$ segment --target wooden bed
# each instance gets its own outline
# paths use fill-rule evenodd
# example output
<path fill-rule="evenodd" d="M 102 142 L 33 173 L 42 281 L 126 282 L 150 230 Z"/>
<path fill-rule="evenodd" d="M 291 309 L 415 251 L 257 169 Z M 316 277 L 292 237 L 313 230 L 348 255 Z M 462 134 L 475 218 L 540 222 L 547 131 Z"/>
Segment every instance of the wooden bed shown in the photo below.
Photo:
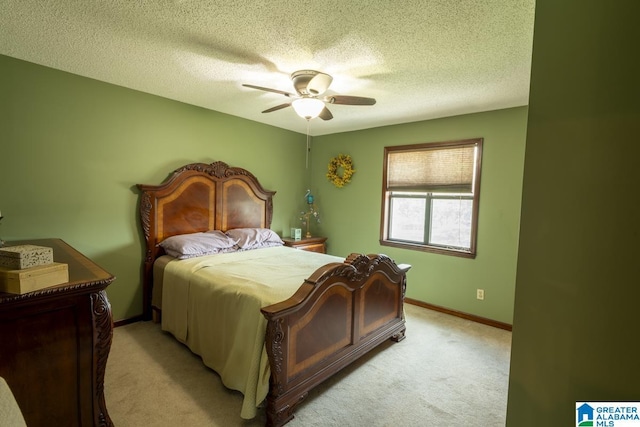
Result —
<path fill-rule="evenodd" d="M 405 322 L 403 306 L 408 265 L 398 265 L 385 255 L 367 255 L 351 254 L 341 263 L 331 263 L 309 273 L 297 291 L 285 301 L 263 307 L 261 311 L 267 321 L 265 343 L 270 370 L 269 389 L 266 401 L 267 426 L 280 426 L 292 419 L 294 410 L 306 397 L 311 389 L 386 340 L 401 341 L 405 336 Z M 242 168 L 230 167 L 221 161 L 209 164 L 191 163 L 176 170 L 160 185 L 137 185 L 141 191 L 139 210 L 146 246 L 143 267 L 144 318 L 159 320 L 160 308 L 152 305 L 153 270 L 154 262 L 165 253 L 158 244 L 170 236 L 207 231 L 251 227 L 270 228 L 273 209 L 272 199 L 275 192 L 264 189 L 253 174 Z"/>

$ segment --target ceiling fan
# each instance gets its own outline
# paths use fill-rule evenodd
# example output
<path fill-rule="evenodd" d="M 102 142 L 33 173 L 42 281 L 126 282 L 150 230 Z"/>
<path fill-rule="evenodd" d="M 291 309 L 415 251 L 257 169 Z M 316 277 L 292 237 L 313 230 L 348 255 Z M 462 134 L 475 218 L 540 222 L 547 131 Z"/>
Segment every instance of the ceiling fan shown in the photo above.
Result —
<path fill-rule="evenodd" d="M 298 115 L 308 120 L 319 116 L 323 120 L 330 120 L 334 117 L 325 104 L 348 105 L 374 105 L 377 101 L 373 98 L 342 95 L 328 95 L 320 97 L 329 87 L 333 79 L 330 75 L 320 72 L 312 70 L 300 70 L 291 74 L 291 78 L 296 94 L 276 89 L 262 87 L 249 84 L 242 84 L 246 87 L 281 94 L 292 99 L 292 101 L 275 106 L 261 112 L 268 113 L 292 106 Z"/>

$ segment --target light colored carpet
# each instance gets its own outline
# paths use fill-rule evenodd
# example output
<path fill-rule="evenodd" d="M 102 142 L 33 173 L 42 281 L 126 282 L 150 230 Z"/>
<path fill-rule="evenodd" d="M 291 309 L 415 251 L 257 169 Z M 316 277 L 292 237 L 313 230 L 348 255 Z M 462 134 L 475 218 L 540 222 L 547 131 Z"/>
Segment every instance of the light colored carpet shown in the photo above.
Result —
<path fill-rule="evenodd" d="M 286 426 L 425 426 L 505 426 L 511 333 L 506 331 L 415 306 L 406 304 L 407 338 L 400 343 L 386 342 L 362 359 L 319 386 L 296 411 L 296 417 Z M 224 387 L 216 373 L 205 367 L 199 358 L 168 334 L 162 332 L 159 325 L 148 322 L 138 322 L 115 329 L 113 343 L 107 366 L 105 382 L 105 393 L 108 411 L 116 427 L 163 426 L 265 426 L 264 410 L 253 420 L 240 419 L 241 395 Z"/>

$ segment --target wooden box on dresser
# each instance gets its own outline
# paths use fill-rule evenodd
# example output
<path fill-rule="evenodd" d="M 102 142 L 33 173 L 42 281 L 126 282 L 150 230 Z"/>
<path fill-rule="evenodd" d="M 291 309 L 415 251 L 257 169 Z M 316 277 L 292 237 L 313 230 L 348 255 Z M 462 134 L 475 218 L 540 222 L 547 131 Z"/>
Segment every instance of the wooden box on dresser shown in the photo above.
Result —
<path fill-rule="evenodd" d="M 115 278 L 110 274 L 60 239 L 42 239 L 7 243 L 7 245 L 32 244 L 53 248 L 55 262 L 68 263 L 69 282 L 24 294 L 0 293 L 0 376 L 4 378 L 12 391 L 29 427 L 48 426 L 113 426 L 107 411 L 104 396 L 104 379 L 106 364 L 112 341 L 113 325 L 110 305 L 105 289 Z"/>
<path fill-rule="evenodd" d="M 326 253 L 326 237 L 311 237 L 307 238 L 304 238 L 297 240 L 290 238 L 284 238 L 282 239 L 285 245 L 291 247 L 302 250 L 321 253 Z"/>

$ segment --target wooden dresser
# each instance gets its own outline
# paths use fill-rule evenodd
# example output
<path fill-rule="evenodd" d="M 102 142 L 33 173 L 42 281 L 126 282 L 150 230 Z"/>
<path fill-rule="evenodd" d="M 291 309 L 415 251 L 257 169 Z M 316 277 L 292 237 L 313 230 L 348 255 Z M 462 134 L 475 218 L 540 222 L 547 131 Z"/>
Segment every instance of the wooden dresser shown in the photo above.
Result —
<path fill-rule="evenodd" d="M 297 249 L 314 252 L 326 253 L 326 237 L 312 237 L 308 238 L 304 238 L 297 240 L 290 238 L 284 238 L 282 239 L 286 246 L 292 247 Z"/>
<path fill-rule="evenodd" d="M 6 245 L 31 244 L 53 248 L 54 261 L 68 264 L 69 282 L 22 295 L 0 292 L 0 376 L 5 379 L 17 400 L 28 427 L 51 426 L 113 426 L 107 411 L 104 396 L 104 378 L 107 360 L 111 345 L 113 328 L 111 309 L 105 289 L 114 280 L 113 276 L 60 239 L 41 239 L 25 241 L 7 242 Z"/>

